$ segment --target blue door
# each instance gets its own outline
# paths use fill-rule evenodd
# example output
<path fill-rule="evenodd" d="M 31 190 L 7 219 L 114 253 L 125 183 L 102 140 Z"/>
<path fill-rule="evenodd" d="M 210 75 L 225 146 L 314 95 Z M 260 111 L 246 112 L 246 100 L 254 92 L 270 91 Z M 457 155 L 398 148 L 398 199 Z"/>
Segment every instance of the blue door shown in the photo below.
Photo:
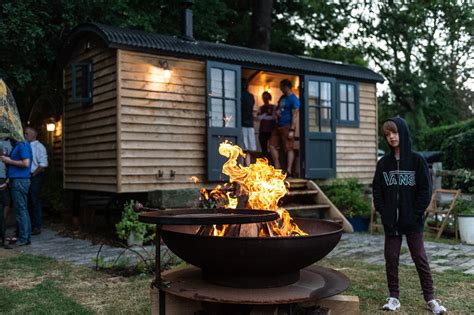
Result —
<path fill-rule="evenodd" d="M 235 144 L 241 144 L 241 71 L 240 66 L 214 62 L 207 62 L 207 171 L 207 179 L 210 181 L 222 181 L 227 180 L 227 176 L 222 175 L 222 167 L 227 159 L 219 154 L 218 149 L 221 142 L 227 140 Z"/>
<path fill-rule="evenodd" d="M 304 169 L 305 178 L 312 179 L 324 179 L 336 176 L 336 142 L 335 87 L 335 79 L 323 77 L 309 76 L 305 76 L 303 88 L 304 106 L 302 121 L 303 123 L 304 155 L 303 153 L 304 160 L 302 164 Z"/>

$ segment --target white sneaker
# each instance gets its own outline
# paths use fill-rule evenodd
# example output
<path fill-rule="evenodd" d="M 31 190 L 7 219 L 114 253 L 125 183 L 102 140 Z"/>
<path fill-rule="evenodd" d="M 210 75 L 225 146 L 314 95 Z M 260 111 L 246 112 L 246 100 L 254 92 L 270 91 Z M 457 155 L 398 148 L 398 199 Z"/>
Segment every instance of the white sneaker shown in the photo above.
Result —
<path fill-rule="evenodd" d="M 387 303 L 383 306 L 383 310 L 395 311 L 399 309 L 401 305 L 399 299 L 391 297 L 390 297 L 386 299 L 387 301 Z"/>
<path fill-rule="evenodd" d="M 427 309 L 431 311 L 434 314 L 443 314 L 448 311 L 447 310 L 444 306 L 441 305 L 441 302 L 442 301 L 433 299 L 433 300 L 427 302 Z"/>

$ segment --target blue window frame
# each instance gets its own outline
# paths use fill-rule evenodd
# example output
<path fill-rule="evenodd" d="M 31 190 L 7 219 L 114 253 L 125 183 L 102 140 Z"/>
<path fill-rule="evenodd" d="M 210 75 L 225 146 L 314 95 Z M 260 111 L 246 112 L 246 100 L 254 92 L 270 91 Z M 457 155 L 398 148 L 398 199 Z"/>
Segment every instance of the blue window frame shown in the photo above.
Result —
<path fill-rule="evenodd" d="M 340 126 L 355 127 L 359 127 L 359 122 L 360 118 L 359 111 L 359 97 L 358 84 L 355 82 L 338 81 L 337 106 L 337 124 Z"/>
<path fill-rule="evenodd" d="M 240 68 L 237 68 L 230 65 L 214 62 L 209 62 L 208 73 L 208 98 L 210 121 L 210 127 L 232 128 L 236 128 L 240 127 L 240 113 L 238 109 L 240 97 Z"/>
<path fill-rule="evenodd" d="M 92 62 L 88 62 L 84 63 L 75 63 L 71 65 L 71 74 L 72 78 L 71 89 L 72 87 L 71 96 L 71 102 L 76 103 L 80 103 L 85 106 L 92 104 L 93 94 L 93 69 Z"/>

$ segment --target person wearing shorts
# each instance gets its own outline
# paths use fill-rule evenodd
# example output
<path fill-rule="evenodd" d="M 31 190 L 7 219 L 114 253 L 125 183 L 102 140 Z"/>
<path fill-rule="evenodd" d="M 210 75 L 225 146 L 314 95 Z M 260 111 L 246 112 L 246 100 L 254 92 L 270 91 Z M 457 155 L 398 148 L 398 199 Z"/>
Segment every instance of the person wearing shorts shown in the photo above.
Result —
<path fill-rule="evenodd" d="M 283 93 L 283 95 L 280 99 L 277 108 L 275 112 L 277 120 L 277 126 L 273 129 L 269 144 L 269 148 L 274 162 L 275 168 L 281 169 L 281 164 L 279 158 L 279 152 L 280 144 L 282 145 L 287 156 L 287 166 L 286 170 L 288 178 L 292 176 L 292 170 L 294 159 L 294 146 L 296 125 L 298 121 L 300 104 L 299 100 L 292 91 L 292 84 L 289 80 L 285 79 L 280 82 L 280 89 Z"/>

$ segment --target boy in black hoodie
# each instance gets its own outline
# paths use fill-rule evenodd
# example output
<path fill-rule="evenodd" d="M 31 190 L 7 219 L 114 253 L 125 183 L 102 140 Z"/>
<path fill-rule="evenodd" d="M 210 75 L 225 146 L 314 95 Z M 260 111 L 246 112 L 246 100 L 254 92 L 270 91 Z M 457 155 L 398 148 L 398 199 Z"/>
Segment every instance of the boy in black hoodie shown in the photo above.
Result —
<path fill-rule="evenodd" d="M 428 309 L 435 314 L 441 314 L 447 311 L 435 298 L 431 273 L 423 242 L 423 230 L 424 226 L 423 215 L 429 204 L 432 190 L 428 166 L 423 157 L 411 150 L 411 141 L 407 124 L 402 118 L 397 117 L 385 121 L 383 128 L 385 139 L 391 150 L 389 154 L 381 158 L 377 165 L 373 181 L 373 196 L 375 208 L 381 215 L 385 233 L 385 243 L 384 252 L 386 263 L 386 269 L 387 281 L 390 294 L 387 303 L 383 306 L 384 310 L 394 311 L 400 309 L 399 292 L 398 269 L 402 235 L 405 234 L 410 252 L 418 273 L 423 294 Z"/>

